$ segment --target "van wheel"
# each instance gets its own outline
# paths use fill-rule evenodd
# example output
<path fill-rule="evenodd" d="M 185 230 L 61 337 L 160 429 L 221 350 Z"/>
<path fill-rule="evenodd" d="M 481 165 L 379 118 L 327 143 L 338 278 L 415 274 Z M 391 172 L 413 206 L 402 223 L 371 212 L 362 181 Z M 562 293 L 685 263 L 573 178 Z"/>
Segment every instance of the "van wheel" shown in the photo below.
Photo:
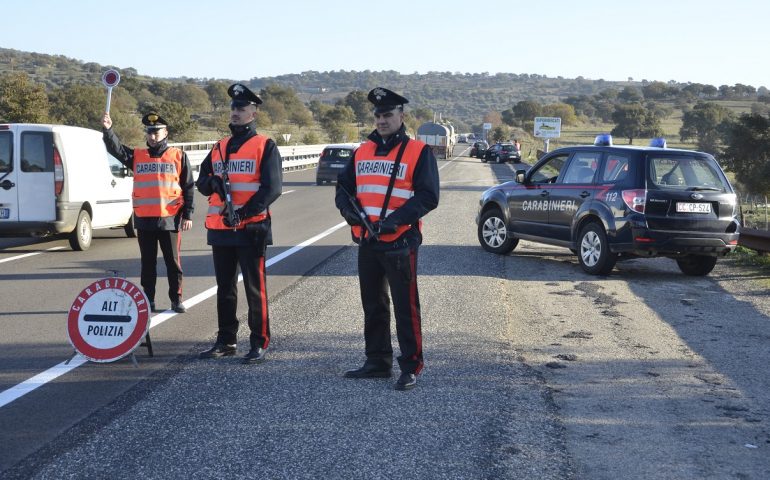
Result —
<path fill-rule="evenodd" d="M 91 218 L 89 214 L 86 210 L 81 210 L 78 216 L 76 227 L 69 235 L 69 242 L 72 249 L 76 251 L 82 251 L 86 250 L 90 247 L 92 239 L 92 233 Z"/>
<path fill-rule="evenodd" d="M 684 257 L 676 259 L 678 265 L 680 269 L 685 275 L 694 276 L 704 276 L 710 273 L 714 269 L 718 257 L 697 255 L 688 255 Z"/>
<path fill-rule="evenodd" d="M 593 222 L 588 224 L 581 230 L 578 240 L 578 259 L 581 266 L 585 272 L 594 275 L 606 275 L 610 273 L 614 266 L 617 260 L 617 254 L 614 254 L 610 251 L 606 235 L 602 227 L 598 224 Z"/>
<path fill-rule="evenodd" d="M 496 157 L 496 163 L 499 164 L 501 163 L 501 159 L 499 155 L 497 156 Z"/>
<path fill-rule="evenodd" d="M 510 236 L 507 230 L 504 218 L 500 210 L 496 208 L 484 213 L 480 219 L 477 231 L 478 239 L 482 247 L 488 252 L 500 254 L 507 254 L 514 250 L 517 245 L 519 240 Z"/>
<path fill-rule="evenodd" d="M 124 226 L 125 233 L 128 238 L 134 238 L 137 236 L 135 226 L 133 213 L 129 218 L 129 219 L 128 223 Z"/>

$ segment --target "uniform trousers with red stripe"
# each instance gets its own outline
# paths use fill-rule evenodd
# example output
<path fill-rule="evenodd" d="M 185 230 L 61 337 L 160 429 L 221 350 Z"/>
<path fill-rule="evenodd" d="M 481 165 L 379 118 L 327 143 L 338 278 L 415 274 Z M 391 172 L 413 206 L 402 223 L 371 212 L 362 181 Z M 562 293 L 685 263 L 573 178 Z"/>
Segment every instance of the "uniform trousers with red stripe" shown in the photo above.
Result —
<path fill-rule="evenodd" d="M 242 274 L 248 309 L 248 325 L 250 329 L 250 343 L 252 348 L 267 348 L 270 340 L 270 333 L 266 285 L 265 257 L 256 246 L 212 246 L 214 266 L 217 285 L 217 303 L 218 325 L 217 343 L 236 344 L 239 324 L 237 317 L 237 298 L 238 290 L 237 286 L 238 266 Z"/>
<path fill-rule="evenodd" d="M 155 301 L 157 273 L 157 266 L 158 244 L 160 246 L 165 264 L 169 287 L 168 294 L 171 302 L 181 302 L 183 273 L 179 256 L 179 248 L 181 240 L 181 234 L 177 231 L 149 230 L 140 229 L 136 231 L 139 246 L 141 259 L 141 274 L 140 281 L 144 291 L 150 301 Z"/>
<path fill-rule="evenodd" d="M 417 284 L 417 247 L 411 247 L 386 251 L 374 249 L 364 244 L 359 247 L 358 262 L 358 270 L 362 302 L 364 313 L 364 326 L 365 348 L 368 363 L 376 365 L 391 367 L 393 354 L 390 325 L 390 296 L 392 298 L 396 322 L 396 330 L 401 354 L 397 359 L 402 373 L 410 373 L 419 374 L 423 367 L 423 358 L 420 305 Z"/>

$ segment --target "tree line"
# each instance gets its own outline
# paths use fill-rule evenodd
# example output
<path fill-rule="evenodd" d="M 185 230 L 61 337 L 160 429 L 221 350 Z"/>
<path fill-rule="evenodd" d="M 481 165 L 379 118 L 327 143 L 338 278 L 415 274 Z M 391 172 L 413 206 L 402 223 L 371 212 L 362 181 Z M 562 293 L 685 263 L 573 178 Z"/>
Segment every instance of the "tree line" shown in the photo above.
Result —
<path fill-rule="evenodd" d="M 244 83 L 261 95 L 264 101 L 258 117 L 259 129 L 292 132 L 292 142 L 310 144 L 360 140 L 371 131 L 372 119 L 366 93 L 374 85 L 387 85 L 411 99 L 405 123 L 413 134 L 421 123 L 440 117 L 453 123 L 457 132 L 481 132 L 483 123 L 493 123 L 491 138 L 496 141 L 530 134 L 534 116 L 559 116 L 565 128 L 587 124 L 613 124 L 612 135 L 632 141 L 662 134 L 661 121 L 680 111 L 683 119 L 679 134 L 681 142 L 694 141 L 698 149 L 715 154 L 752 193 L 767 193 L 770 186 L 764 184 L 769 149 L 766 125 L 770 111 L 770 93 L 767 88 L 740 84 L 715 86 L 705 84 L 647 81 L 612 82 L 600 80 L 554 78 L 536 74 L 435 72 L 406 74 L 396 72 L 313 71 L 276 77 L 254 78 Z M 61 123 L 99 129 L 105 101 L 105 91 L 98 79 L 107 67 L 56 56 L 0 49 L 0 122 Z M 219 79 L 164 79 L 142 76 L 134 68 L 123 68 L 119 86 L 113 90 L 112 112 L 114 128 L 125 143 L 135 145 L 142 143 L 141 114 L 154 108 L 170 122 L 172 141 L 208 140 L 226 134 L 229 115 L 227 88 L 234 81 Z M 736 115 L 718 102 L 726 100 L 752 101 L 749 113 Z M 286 143 L 281 135 L 272 135 L 278 144 Z"/>

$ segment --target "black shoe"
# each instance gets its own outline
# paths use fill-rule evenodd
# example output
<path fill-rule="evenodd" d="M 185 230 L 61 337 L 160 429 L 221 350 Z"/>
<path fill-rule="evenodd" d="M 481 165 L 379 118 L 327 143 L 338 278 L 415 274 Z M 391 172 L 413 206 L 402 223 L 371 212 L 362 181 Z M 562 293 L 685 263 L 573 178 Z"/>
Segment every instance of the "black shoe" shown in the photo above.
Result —
<path fill-rule="evenodd" d="M 396 383 L 394 387 L 397 390 L 408 390 L 414 388 L 416 385 L 416 375 L 408 373 L 402 373 Z"/>
<path fill-rule="evenodd" d="M 198 357 L 202 359 L 217 358 L 235 355 L 236 351 L 236 344 L 226 344 L 217 342 L 209 349 L 200 353 Z"/>
<path fill-rule="evenodd" d="M 392 374 L 391 369 L 385 366 L 378 366 L 366 363 L 360 368 L 346 371 L 344 374 L 344 378 L 353 378 L 357 379 L 366 378 L 390 378 Z"/>
<path fill-rule="evenodd" d="M 253 347 L 244 357 L 242 361 L 243 364 L 256 364 L 263 363 L 266 359 L 266 355 L 267 349 L 257 347 Z"/>
<path fill-rule="evenodd" d="M 172 310 L 177 313 L 184 313 L 187 311 L 185 306 L 180 302 L 172 302 L 171 306 L 171 310 Z"/>

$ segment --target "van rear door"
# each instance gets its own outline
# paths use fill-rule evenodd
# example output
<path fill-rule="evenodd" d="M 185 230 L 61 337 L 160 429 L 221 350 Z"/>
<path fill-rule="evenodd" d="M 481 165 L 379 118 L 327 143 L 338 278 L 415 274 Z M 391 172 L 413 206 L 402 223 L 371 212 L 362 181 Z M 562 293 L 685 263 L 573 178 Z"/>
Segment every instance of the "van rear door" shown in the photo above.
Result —
<path fill-rule="evenodd" d="M 56 200 L 54 186 L 53 135 L 51 131 L 22 130 L 19 137 L 19 167 L 17 175 L 18 215 L 18 221 L 37 221 L 50 222 L 56 220 Z"/>
<path fill-rule="evenodd" d="M 14 167 L 13 156 L 13 131 L 6 129 L 0 130 L 0 221 L 18 221 L 18 208 L 16 171 Z"/>

